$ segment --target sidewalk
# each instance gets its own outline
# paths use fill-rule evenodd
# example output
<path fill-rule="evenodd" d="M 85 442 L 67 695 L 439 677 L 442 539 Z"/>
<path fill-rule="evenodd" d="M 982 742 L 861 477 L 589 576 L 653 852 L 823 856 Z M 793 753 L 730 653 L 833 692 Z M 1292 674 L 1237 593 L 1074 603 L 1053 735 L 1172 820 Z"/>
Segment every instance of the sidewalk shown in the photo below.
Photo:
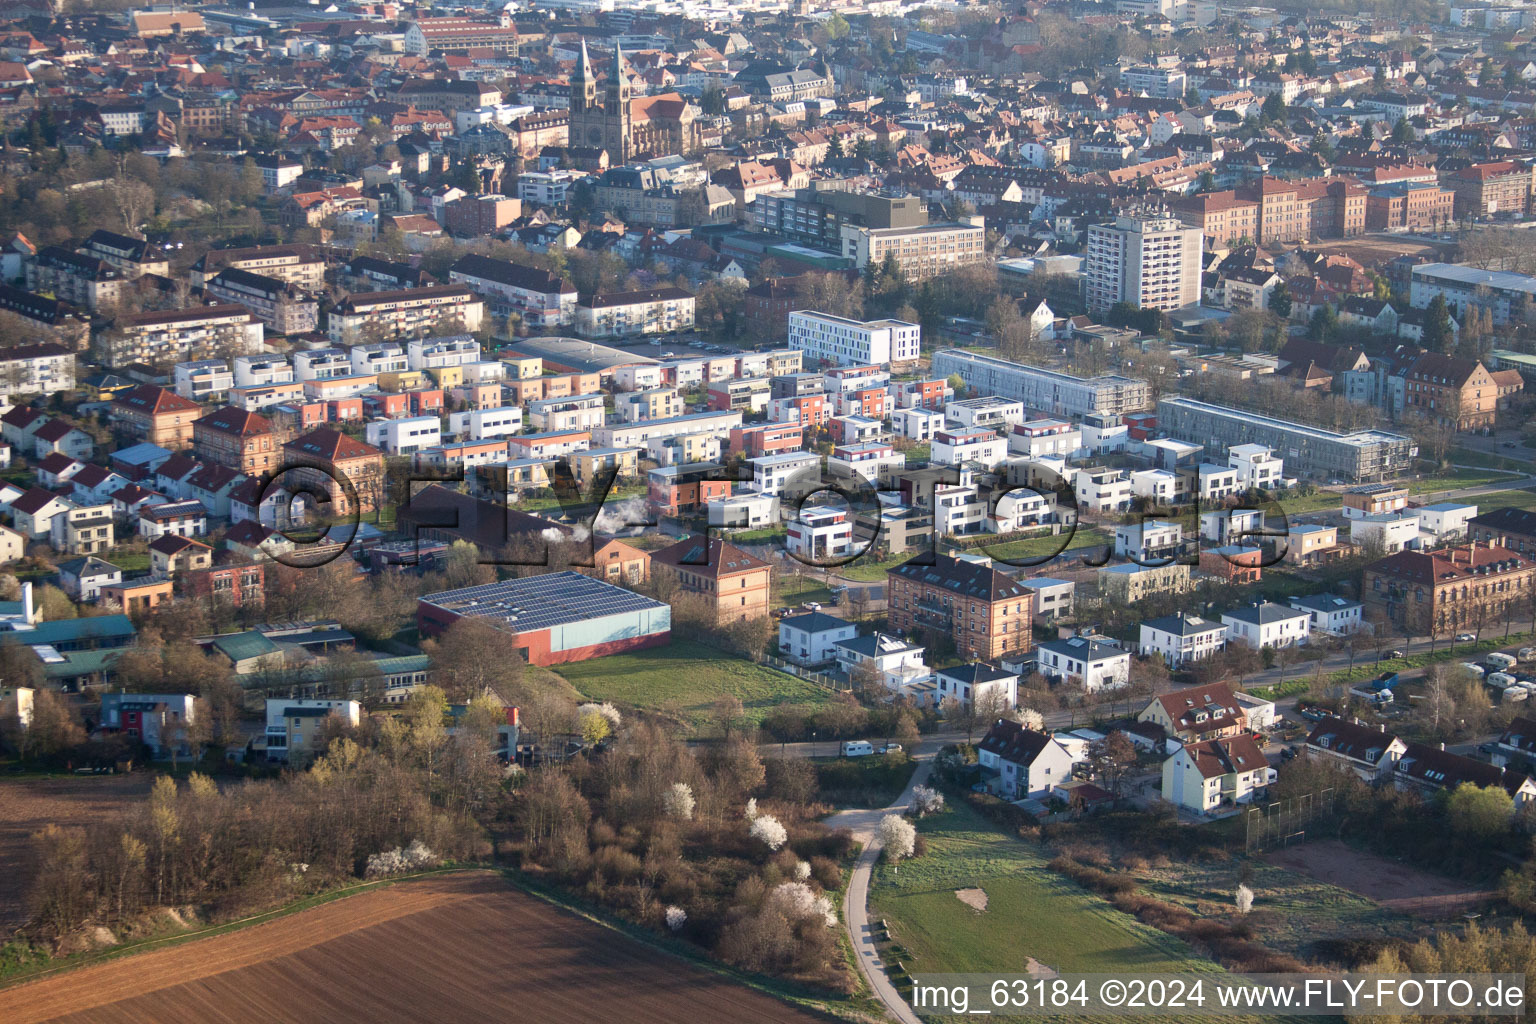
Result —
<path fill-rule="evenodd" d="M 829 816 L 824 822 L 831 828 L 848 828 L 864 847 L 852 871 L 845 896 L 844 917 L 859 967 L 877 998 L 886 1006 L 892 1016 L 903 1024 L 920 1024 L 919 1019 L 889 980 L 879 959 L 868 917 L 867 899 L 873 868 L 882 850 L 878 834 L 879 821 L 886 815 L 903 813 L 911 804 L 915 787 L 926 782 L 934 766 L 933 753 L 919 756 L 920 762 L 907 787 L 894 803 L 885 808 L 841 811 Z"/>

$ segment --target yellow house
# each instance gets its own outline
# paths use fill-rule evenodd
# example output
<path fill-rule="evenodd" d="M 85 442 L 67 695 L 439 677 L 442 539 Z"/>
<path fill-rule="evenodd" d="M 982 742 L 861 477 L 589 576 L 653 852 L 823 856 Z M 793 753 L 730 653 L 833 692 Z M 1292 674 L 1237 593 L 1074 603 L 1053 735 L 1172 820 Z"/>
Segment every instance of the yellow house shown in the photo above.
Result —
<path fill-rule="evenodd" d="M 464 381 L 463 370 L 461 366 L 447 366 L 431 368 L 427 371 L 432 377 L 440 388 L 446 389 L 461 386 Z"/>
<path fill-rule="evenodd" d="M 574 452 L 568 456 L 577 485 L 584 490 L 594 479 L 611 469 L 616 470 L 616 479 L 632 478 L 638 475 L 638 458 L 640 450 L 635 448 L 601 448 Z"/>
<path fill-rule="evenodd" d="M 212 547 L 193 540 L 173 535 L 166 535 L 155 540 L 149 546 L 152 573 L 157 576 L 171 576 L 184 572 L 208 567 L 212 560 Z"/>
<path fill-rule="evenodd" d="M 541 357 L 507 356 L 501 360 L 507 368 L 507 374 L 510 379 L 523 380 L 535 378 L 542 376 L 544 371 Z"/>
<path fill-rule="evenodd" d="M 426 375 L 423 371 L 417 370 L 406 370 L 378 374 L 378 385 L 381 390 L 395 393 L 420 389 L 425 385 Z"/>
<path fill-rule="evenodd" d="M 1162 770 L 1162 795 L 1165 800 L 1182 808 L 1200 813 L 1210 813 L 1252 802 L 1256 791 L 1264 789 L 1269 783 L 1273 769 L 1250 735 L 1240 735 L 1222 739 L 1213 739 L 1185 745 L 1165 761 Z"/>

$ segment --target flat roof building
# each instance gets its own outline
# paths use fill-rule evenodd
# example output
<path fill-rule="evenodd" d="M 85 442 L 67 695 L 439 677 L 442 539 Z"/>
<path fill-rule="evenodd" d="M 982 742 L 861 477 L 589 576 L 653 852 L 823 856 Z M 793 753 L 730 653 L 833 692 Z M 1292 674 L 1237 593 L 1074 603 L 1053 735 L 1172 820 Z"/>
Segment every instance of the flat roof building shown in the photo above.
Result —
<path fill-rule="evenodd" d="M 931 376 L 945 378 L 957 374 L 980 394 L 1020 400 L 1026 407 L 1060 416 L 1080 416 L 1097 413 L 1117 416 L 1146 409 L 1151 403 L 1151 388 L 1147 381 L 1114 374 L 1085 378 L 1018 363 L 992 356 L 954 349 L 942 349 L 933 356 Z"/>
<path fill-rule="evenodd" d="M 1389 479 L 1406 472 L 1419 452 L 1411 437 L 1380 430 L 1363 430 L 1347 434 L 1179 396 L 1162 398 L 1157 405 L 1159 430 L 1202 445 L 1215 456 L 1234 446 L 1259 442 L 1275 450 L 1290 468 L 1301 474 L 1323 477 L 1337 477 L 1351 483 Z"/>
<path fill-rule="evenodd" d="M 422 635 L 439 635 L 462 617 L 482 618 L 513 635 L 518 652 L 528 664 L 545 665 L 579 661 L 666 643 L 670 639 L 671 613 L 670 606 L 619 587 L 570 570 L 426 595 L 419 599 L 416 617 Z"/>

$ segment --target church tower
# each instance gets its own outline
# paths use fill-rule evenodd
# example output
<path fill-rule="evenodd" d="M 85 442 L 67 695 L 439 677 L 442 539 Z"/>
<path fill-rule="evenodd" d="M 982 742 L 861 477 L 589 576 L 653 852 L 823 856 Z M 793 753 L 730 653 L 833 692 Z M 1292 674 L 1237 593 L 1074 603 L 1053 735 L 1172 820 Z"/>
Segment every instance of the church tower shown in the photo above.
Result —
<path fill-rule="evenodd" d="M 605 145 L 612 159 L 617 163 L 627 162 L 631 155 L 631 112 L 630 108 L 631 90 L 625 70 L 622 49 L 616 42 L 613 67 L 607 83 L 604 104 Z"/>
<path fill-rule="evenodd" d="M 573 127 L 581 120 L 578 115 L 589 114 L 597 108 L 597 86 L 585 40 L 583 39 L 578 67 L 570 80 L 570 111 Z M 572 145 L 578 144 L 573 140 Z"/>

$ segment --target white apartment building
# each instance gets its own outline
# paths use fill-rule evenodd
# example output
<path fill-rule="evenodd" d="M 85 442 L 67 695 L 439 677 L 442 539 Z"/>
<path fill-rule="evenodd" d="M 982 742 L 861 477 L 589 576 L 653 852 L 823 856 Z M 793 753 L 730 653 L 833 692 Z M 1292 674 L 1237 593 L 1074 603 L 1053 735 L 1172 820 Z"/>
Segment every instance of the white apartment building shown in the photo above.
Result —
<path fill-rule="evenodd" d="M 233 364 L 234 386 L 244 388 L 261 387 L 295 382 L 295 372 L 293 367 L 284 357 L 268 355 L 243 355 L 236 357 Z"/>
<path fill-rule="evenodd" d="M 1224 624 L 1181 613 L 1174 615 L 1146 620 L 1139 624 L 1139 650 L 1142 655 L 1161 655 L 1171 668 L 1177 669 L 1189 662 L 1204 659 L 1223 649 L 1227 639 L 1227 628 Z"/>
<path fill-rule="evenodd" d="M 954 485 L 936 485 L 933 490 L 933 525 L 935 533 L 940 536 L 969 535 L 984 532 L 988 517 L 988 503 L 975 484 L 963 483 Z"/>
<path fill-rule="evenodd" d="M 576 172 L 559 169 L 545 172 L 537 171 L 526 171 L 518 177 L 516 184 L 516 197 L 525 204 L 530 203 L 547 206 L 561 206 L 567 201 L 570 189 L 578 178 Z"/>
<path fill-rule="evenodd" d="M 328 313 L 328 336 L 334 344 L 357 344 L 372 338 L 386 339 L 424 335 L 451 330 L 471 333 L 480 330 L 484 314 L 484 303 L 470 288 L 458 286 L 433 286 L 406 290 L 349 294 Z"/>
<path fill-rule="evenodd" d="M 836 446 L 827 460 L 827 472 L 830 477 L 858 478 L 876 487 L 906 467 L 906 455 L 895 451 L 890 445 L 877 442 L 863 442 L 854 444 Z"/>
<path fill-rule="evenodd" d="M 1202 463 L 1197 468 L 1198 497 L 1202 500 L 1220 501 L 1235 494 L 1240 490 L 1238 469 L 1207 463 Z"/>
<path fill-rule="evenodd" d="M 1053 513 L 1054 505 L 1045 495 L 1031 490 L 1016 488 L 1007 491 L 996 497 L 993 509 L 987 521 L 987 528 L 991 533 L 1006 534 L 1045 525 Z"/>
<path fill-rule="evenodd" d="M 819 455 L 813 452 L 784 452 L 757 457 L 749 460 L 753 470 L 753 488 L 759 493 L 782 498 L 792 498 L 815 492 L 821 485 L 821 460 Z"/>
<path fill-rule="evenodd" d="M 945 414 L 948 419 L 970 430 L 985 429 L 1002 432 L 1013 426 L 1023 423 L 1025 416 L 1024 404 L 1019 401 L 993 396 L 975 398 L 948 402 L 945 407 Z"/>
<path fill-rule="evenodd" d="M 1035 458 L 1055 457 L 1063 459 L 1071 457 L 1082 444 L 1081 430 L 1072 423 L 1062 420 L 1046 418 L 1015 423 L 1008 434 L 1008 449 L 1010 453 Z"/>
<path fill-rule="evenodd" d="M 1176 503 L 1179 491 L 1177 474 L 1165 469 L 1148 469 L 1135 471 L 1131 475 L 1132 492 L 1134 496 L 1150 499 L 1160 504 L 1168 505 Z"/>
<path fill-rule="evenodd" d="M 943 430 L 947 418 L 941 411 L 917 407 L 915 408 L 898 408 L 891 413 L 892 435 L 915 441 L 924 441 L 931 440 L 937 432 Z"/>
<path fill-rule="evenodd" d="M 707 505 L 708 522 L 711 527 L 734 529 L 759 529 L 771 527 L 779 521 L 779 499 L 773 495 L 745 492 L 741 494 L 711 500 Z"/>
<path fill-rule="evenodd" d="M 1086 378 L 1028 365 L 980 353 L 956 349 L 944 349 L 934 353 L 931 373 L 936 377 L 958 376 L 977 393 L 1018 400 L 1027 408 L 1055 416 L 1081 419 L 1092 414 L 1102 414 L 1117 420 L 1125 414 L 1145 410 L 1151 405 L 1151 387 L 1146 380 L 1112 374 Z"/>
<path fill-rule="evenodd" d="M 662 386 L 665 381 L 665 373 L 660 365 L 650 364 L 632 364 L 618 367 L 613 372 L 613 385 L 616 390 L 628 392 L 654 389 Z"/>
<path fill-rule="evenodd" d="M 1468 534 L 1470 520 L 1478 514 L 1478 505 L 1458 502 L 1442 502 L 1413 509 L 1408 513 L 1417 518 L 1421 532 L 1430 535 L 1436 543 L 1465 538 Z"/>
<path fill-rule="evenodd" d="M 456 335 L 443 337 L 415 339 L 408 342 L 406 348 L 407 362 L 409 369 L 422 371 L 480 362 L 481 344 L 470 335 Z"/>
<path fill-rule="evenodd" d="M 605 401 L 602 395 L 589 395 L 535 400 L 527 403 L 527 417 L 532 428 L 543 432 L 591 429 L 603 426 L 605 422 Z"/>
<path fill-rule="evenodd" d="M 402 373 L 410 369 L 408 358 L 403 347 L 395 342 L 364 344 L 355 345 L 350 349 L 349 357 L 352 374 L 369 374 Z"/>
<path fill-rule="evenodd" d="M 371 421 L 366 425 L 365 436 L 367 443 L 390 454 L 403 455 L 411 454 L 441 445 L 441 419 L 435 415 Z"/>
<path fill-rule="evenodd" d="M 796 519 L 786 525 L 786 548 L 793 555 L 818 564 L 853 554 L 852 523 L 849 519 L 847 510 L 828 506 L 813 506 L 800 509 Z"/>
<path fill-rule="evenodd" d="M 516 406 L 505 406 L 487 409 L 478 409 L 451 413 L 449 419 L 449 432 L 462 439 L 483 440 L 499 438 L 518 433 L 523 427 L 523 410 Z"/>
<path fill-rule="evenodd" d="M 953 704 L 967 706 L 991 698 L 993 705 L 1011 709 L 1018 705 L 1018 674 L 982 661 L 934 671 L 934 679 L 937 689 L 936 702 L 941 706 Z"/>
<path fill-rule="evenodd" d="M 1378 547 L 1383 555 L 1388 555 L 1419 546 L 1420 521 L 1417 516 L 1406 514 L 1384 514 L 1368 516 L 1351 521 L 1349 539 L 1352 544 L 1362 547 Z"/>
<path fill-rule="evenodd" d="M 1204 513 L 1200 516 L 1200 537 L 1217 545 L 1228 545 L 1255 534 L 1263 528 L 1263 512 L 1253 509 L 1223 509 Z"/>
<path fill-rule="evenodd" d="M 803 665 L 819 665 L 834 661 L 837 645 L 842 642 L 855 639 L 858 633 L 856 624 L 821 612 L 812 612 L 787 617 L 779 623 L 779 645 L 784 657 Z"/>
<path fill-rule="evenodd" d="M 998 464 L 1006 457 L 1007 451 L 1006 441 L 991 430 L 946 430 L 935 433 L 931 441 L 930 458 L 932 463 L 939 465 L 958 466 L 968 462 L 978 462 L 989 468 Z"/>
<path fill-rule="evenodd" d="M 227 363 L 220 359 L 209 359 L 182 362 L 175 365 L 173 390 L 181 397 L 194 401 L 222 402 L 227 396 L 230 389 L 236 385 L 236 380 Z"/>
<path fill-rule="evenodd" d="M 578 335 L 587 338 L 619 337 L 633 335 L 677 332 L 693 327 L 695 320 L 695 296 L 677 287 L 663 287 L 646 291 L 598 293 L 577 304 L 575 315 L 575 328 Z"/>
<path fill-rule="evenodd" d="M 1282 485 L 1284 464 L 1283 459 L 1275 457 L 1271 448 L 1258 444 L 1240 444 L 1228 448 L 1228 465 L 1237 471 L 1239 484 L 1244 489 L 1275 489 Z"/>
<path fill-rule="evenodd" d="M 1180 552 L 1183 542 L 1183 529 L 1180 523 L 1170 520 L 1144 520 L 1136 523 L 1118 525 L 1115 530 L 1114 549 L 1116 556 L 1141 563 L 1158 562 L 1176 557 Z"/>
<path fill-rule="evenodd" d="M 571 324 L 576 316 L 578 293 L 573 284 L 547 271 L 502 260 L 471 254 L 463 257 L 449 269 L 449 278 L 453 283 L 466 285 L 489 300 L 494 311 L 505 314 L 514 313 L 527 325 L 534 328 L 545 328 Z"/>
<path fill-rule="evenodd" d="M 1262 602 L 1242 607 L 1223 614 L 1221 618 L 1227 629 L 1229 642 L 1242 643 L 1256 650 L 1267 647 L 1278 648 L 1306 644 L 1310 632 L 1311 616 L 1307 611 L 1280 605 L 1272 602 Z"/>
<path fill-rule="evenodd" d="M 1103 513 L 1122 512 L 1129 509 L 1133 492 L 1131 482 L 1122 469 L 1093 468 L 1077 470 L 1074 482 L 1074 492 L 1080 510 Z"/>
<path fill-rule="evenodd" d="M 1130 653 L 1112 644 L 1105 643 L 1083 636 L 1042 642 L 1037 648 L 1036 661 L 1040 672 L 1048 678 L 1053 678 L 1074 686 L 1080 686 L 1088 693 L 1125 686 L 1129 681 Z"/>
<path fill-rule="evenodd" d="M 919 325 L 892 319 L 860 321 L 808 310 L 790 312 L 788 322 L 788 345 L 802 352 L 808 359 L 846 366 L 885 365 L 915 361 L 919 357 L 921 330 Z"/>
<path fill-rule="evenodd" d="M 350 375 L 354 372 L 349 354 L 344 348 L 330 347 L 297 352 L 293 356 L 294 379 L 299 382 L 328 379 Z"/>
<path fill-rule="evenodd" d="M 1203 236 L 1200 228 L 1187 226 L 1175 216 L 1121 216 L 1112 223 L 1089 225 L 1084 266 L 1087 305 L 1091 314 L 1102 315 L 1118 302 L 1128 302 L 1141 308 L 1173 310 L 1198 303 L 1201 295 Z"/>
<path fill-rule="evenodd" d="M 75 352 L 64 346 L 52 342 L 11 347 L 0 351 L 0 381 L 10 393 L 51 395 L 58 392 L 72 390 L 75 385 Z"/>

